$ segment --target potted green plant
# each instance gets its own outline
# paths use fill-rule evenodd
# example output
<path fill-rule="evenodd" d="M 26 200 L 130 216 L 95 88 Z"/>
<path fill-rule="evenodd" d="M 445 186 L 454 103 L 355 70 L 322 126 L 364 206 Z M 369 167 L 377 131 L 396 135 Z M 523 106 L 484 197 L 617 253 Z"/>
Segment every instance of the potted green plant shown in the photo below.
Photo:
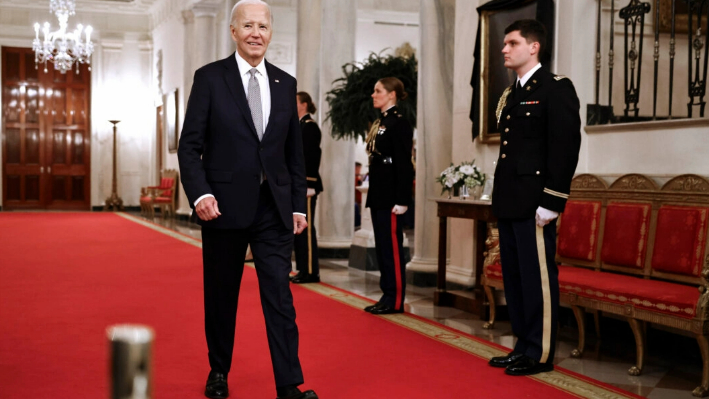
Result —
<path fill-rule="evenodd" d="M 379 79 L 386 77 L 396 77 L 402 81 L 408 95 L 407 99 L 399 102 L 399 111 L 408 121 L 412 127 L 416 128 L 417 76 L 417 60 L 412 53 L 405 56 L 384 55 L 373 53 L 363 62 L 346 63 L 342 68 L 344 76 L 333 82 L 334 88 L 327 93 L 326 99 L 330 107 L 326 117 L 332 122 L 331 134 L 334 139 L 364 139 L 370 126 L 379 117 L 379 111 L 373 108 L 371 96 L 374 86 Z"/>

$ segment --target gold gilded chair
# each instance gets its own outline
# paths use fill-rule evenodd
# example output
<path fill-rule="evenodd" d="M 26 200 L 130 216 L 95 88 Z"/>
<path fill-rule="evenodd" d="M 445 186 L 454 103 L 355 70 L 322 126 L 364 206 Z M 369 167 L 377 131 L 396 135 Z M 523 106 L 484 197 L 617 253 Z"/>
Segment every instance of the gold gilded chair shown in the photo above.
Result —
<path fill-rule="evenodd" d="M 173 169 L 168 169 L 161 172 L 160 184 L 156 186 L 150 186 L 141 188 L 141 195 L 140 199 L 141 213 L 153 219 L 155 207 L 159 207 L 164 218 L 169 214 L 175 216 L 177 185 L 179 180 L 177 171 Z"/>

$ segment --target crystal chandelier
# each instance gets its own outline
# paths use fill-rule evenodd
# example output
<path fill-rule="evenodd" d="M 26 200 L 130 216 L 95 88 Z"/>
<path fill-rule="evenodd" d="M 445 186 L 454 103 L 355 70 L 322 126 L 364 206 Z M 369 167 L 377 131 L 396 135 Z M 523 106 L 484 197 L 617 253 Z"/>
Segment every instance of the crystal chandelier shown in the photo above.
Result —
<path fill-rule="evenodd" d="M 88 64 L 90 68 L 91 55 L 93 51 L 93 44 L 90 39 L 92 31 L 91 25 L 84 28 L 80 23 L 73 32 L 67 32 L 68 17 L 75 14 L 75 0 L 50 0 L 50 12 L 55 14 L 59 22 L 59 30 L 50 33 L 50 24 L 46 21 L 42 28 L 44 40 L 40 41 L 39 36 L 40 26 L 39 22 L 34 24 L 36 36 L 33 42 L 33 50 L 35 54 L 35 64 L 36 70 L 40 63 L 44 63 L 44 72 L 47 73 L 47 62 L 50 61 L 54 64 L 54 68 L 63 74 L 70 70 L 76 63 L 76 73 L 79 73 L 80 64 Z M 82 31 L 85 35 L 85 41 L 82 41 Z"/>

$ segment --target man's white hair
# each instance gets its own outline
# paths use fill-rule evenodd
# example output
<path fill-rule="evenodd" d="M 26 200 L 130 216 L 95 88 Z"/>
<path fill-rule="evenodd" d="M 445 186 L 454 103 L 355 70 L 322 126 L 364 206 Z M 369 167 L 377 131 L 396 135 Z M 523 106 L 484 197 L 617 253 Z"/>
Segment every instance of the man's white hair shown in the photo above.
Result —
<path fill-rule="evenodd" d="M 230 23 L 231 25 L 235 25 L 237 13 L 238 8 L 243 5 L 264 5 L 267 7 L 270 18 L 271 25 L 273 25 L 273 15 L 269 4 L 262 0 L 239 0 L 232 9 Z"/>

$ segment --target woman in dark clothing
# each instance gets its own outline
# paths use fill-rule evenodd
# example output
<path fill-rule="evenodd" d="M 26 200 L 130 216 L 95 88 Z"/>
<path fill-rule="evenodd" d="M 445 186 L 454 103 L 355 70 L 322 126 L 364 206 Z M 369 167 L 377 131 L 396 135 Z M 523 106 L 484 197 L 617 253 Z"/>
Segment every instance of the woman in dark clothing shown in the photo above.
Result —
<path fill-rule="evenodd" d="M 369 158 L 369 187 L 366 206 L 370 208 L 375 238 L 375 242 L 378 265 L 381 273 L 380 284 L 383 294 L 380 300 L 374 305 L 366 307 L 365 311 L 375 314 L 403 313 L 404 309 L 405 291 L 405 262 L 403 249 L 402 216 L 406 211 L 411 201 L 411 190 L 414 176 L 412 160 L 412 150 L 413 130 L 408 122 L 399 112 L 396 106 L 397 102 L 405 99 L 407 94 L 401 81 L 393 77 L 387 77 L 379 80 L 376 84 L 372 95 L 374 107 L 382 112 L 380 118 L 375 121 L 370 130 L 366 141 Z"/>
<path fill-rule="evenodd" d="M 308 226 L 300 235 L 296 235 L 294 239 L 294 246 L 296 262 L 296 268 L 299 272 L 290 280 L 296 284 L 308 283 L 315 283 L 320 281 L 319 275 L 318 250 L 315 226 L 315 209 L 318 194 L 323 190 L 322 182 L 319 173 L 321 157 L 321 132 L 316 122 L 311 118 L 311 114 L 317 111 L 309 94 L 305 92 L 297 92 L 297 105 L 303 142 L 303 147 L 306 170 L 307 190 L 307 211 L 306 218 Z"/>

